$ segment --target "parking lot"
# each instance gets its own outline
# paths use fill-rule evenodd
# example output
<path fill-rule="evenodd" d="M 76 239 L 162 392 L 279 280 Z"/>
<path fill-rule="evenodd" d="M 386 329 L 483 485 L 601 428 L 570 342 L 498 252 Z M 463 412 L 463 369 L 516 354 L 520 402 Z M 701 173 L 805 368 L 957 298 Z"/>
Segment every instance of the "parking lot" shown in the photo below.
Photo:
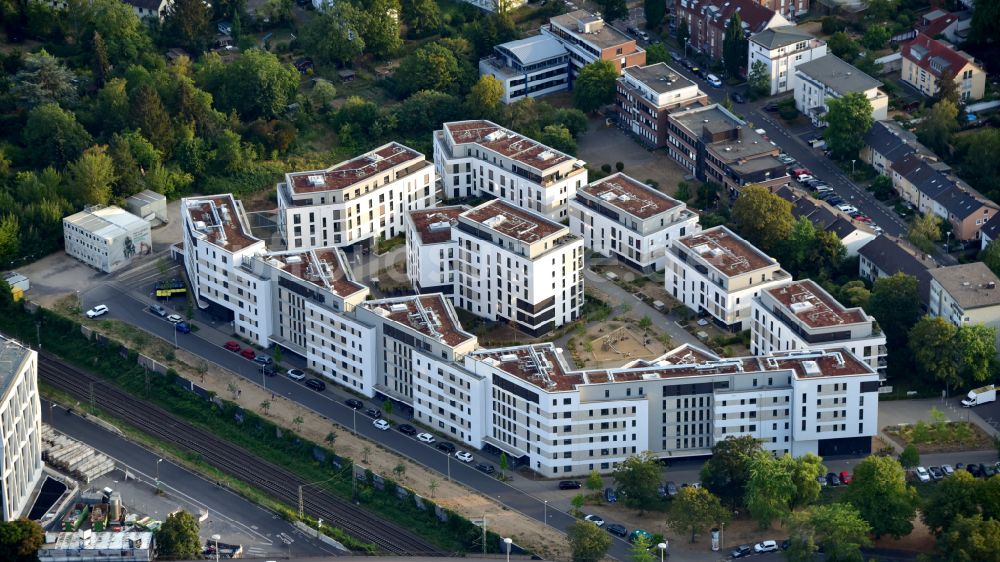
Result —
<path fill-rule="evenodd" d="M 622 162 L 625 166 L 623 172 L 640 181 L 654 180 L 665 193 L 673 195 L 679 182 L 684 180 L 686 172 L 662 150 L 650 151 L 633 139 L 630 134 L 613 126 L 606 126 L 603 119 L 590 119 L 588 132 L 579 140 L 577 153 L 580 158 L 588 163 L 589 167 L 598 168 L 605 164 L 611 165 L 613 173 L 616 162 Z"/>

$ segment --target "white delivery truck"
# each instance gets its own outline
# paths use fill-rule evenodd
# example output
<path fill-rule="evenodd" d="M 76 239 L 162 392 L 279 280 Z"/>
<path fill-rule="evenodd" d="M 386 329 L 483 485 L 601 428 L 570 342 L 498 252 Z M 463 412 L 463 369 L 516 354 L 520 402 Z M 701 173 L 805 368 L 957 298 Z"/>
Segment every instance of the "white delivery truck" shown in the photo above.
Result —
<path fill-rule="evenodd" d="M 962 407 L 971 407 L 995 401 L 996 399 L 996 389 L 994 385 L 989 385 L 983 387 L 971 390 L 968 394 L 967 398 L 961 401 Z"/>

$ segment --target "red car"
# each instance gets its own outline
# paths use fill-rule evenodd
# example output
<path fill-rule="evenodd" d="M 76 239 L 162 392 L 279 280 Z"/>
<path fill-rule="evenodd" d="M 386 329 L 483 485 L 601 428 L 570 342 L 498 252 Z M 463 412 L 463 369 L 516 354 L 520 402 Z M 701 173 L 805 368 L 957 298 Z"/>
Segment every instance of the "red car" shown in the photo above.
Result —
<path fill-rule="evenodd" d="M 246 348 L 240 351 L 240 355 L 249 360 L 253 360 L 257 357 L 255 351 L 251 348 Z"/>
<path fill-rule="evenodd" d="M 790 173 L 793 177 L 797 179 L 803 175 L 812 175 L 811 171 L 805 168 L 794 168 Z"/>
<path fill-rule="evenodd" d="M 223 347 L 228 350 L 234 352 L 239 352 L 241 348 L 239 344 L 234 341 L 227 341 Z"/>
<path fill-rule="evenodd" d="M 847 485 L 851 484 L 852 480 L 851 474 L 847 471 L 843 471 L 839 473 L 839 478 L 842 484 Z"/>

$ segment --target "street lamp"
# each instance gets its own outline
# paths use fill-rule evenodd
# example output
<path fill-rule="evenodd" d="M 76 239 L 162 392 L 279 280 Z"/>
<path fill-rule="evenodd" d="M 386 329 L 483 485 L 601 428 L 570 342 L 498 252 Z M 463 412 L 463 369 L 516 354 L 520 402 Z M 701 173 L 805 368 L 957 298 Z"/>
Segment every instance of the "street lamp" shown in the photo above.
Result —
<path fill-rule="evenodd" d="M 720 549 L 724 549 L 724 529 L 725 523 L 723 522 L 721 523 L 720 544 Z"/>
<path fill-rule="evenodd" d="M 163 460 L 164 459 L 160 458 L 156 461 L 156 488 L 157 494 L 160 490 L 159 467 L 160 464 Z"/>
<path fill-rule="evenodd" d="M 669 544 L 665 541 L 658 544 L 657 547 L 659 549 L 660 553 L 660 562 L 664 562 L 664 555 L 666 550 Z"/>
<path fill-rule="evenodd" d="M 544 500 L 544 522 L 547 527 L 547 508 L 548 500 Z"/>
<path fill-rule="evenodd" d="M 508 537 L 509 538 L 503 538 L 503 542 L 505 543 L 506 547 L 506 562 L 510 562 L 510 555 L 512 543 L 512 539 Z"/>
<path fill-rule="evenodd" d="M 219 551 L 218 542 L 221 538 L 222 537 L 218 534 L 214 534 L 210 537 L 215 541 L 215 556 L 216 562 L 219 562 L 220 556 Z"/>
<path fill-rule="evenodd" d="M 322 527 L 323 520 L 322 518 L 318 518 L 317 525 L 317 539 L 320 536 Z"/>
<path fill-rule="evenodd" d="M 852 163 L 852 179 L 855 172 L 855 165 L 856 159 L 852 159 L 851 161 Z"/>

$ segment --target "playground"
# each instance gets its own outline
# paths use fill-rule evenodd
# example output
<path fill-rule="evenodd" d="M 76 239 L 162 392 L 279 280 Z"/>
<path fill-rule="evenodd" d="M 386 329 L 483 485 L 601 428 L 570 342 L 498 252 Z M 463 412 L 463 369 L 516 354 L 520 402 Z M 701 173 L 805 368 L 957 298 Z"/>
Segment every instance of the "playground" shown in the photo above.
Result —
<path fill-rule="evenodd" d="M 585 359 L 588 367 L 616 367 L 637 359 L 650 359 L 660 356 L 669 349 L 663 342 L 656 331 L 652 328 L 642 329 L 632 322 L 618 321 L 611 321 L 590 326 L 585 336 L 580 339 L 584 342 L 578 352 L 581 359 Z"/>

